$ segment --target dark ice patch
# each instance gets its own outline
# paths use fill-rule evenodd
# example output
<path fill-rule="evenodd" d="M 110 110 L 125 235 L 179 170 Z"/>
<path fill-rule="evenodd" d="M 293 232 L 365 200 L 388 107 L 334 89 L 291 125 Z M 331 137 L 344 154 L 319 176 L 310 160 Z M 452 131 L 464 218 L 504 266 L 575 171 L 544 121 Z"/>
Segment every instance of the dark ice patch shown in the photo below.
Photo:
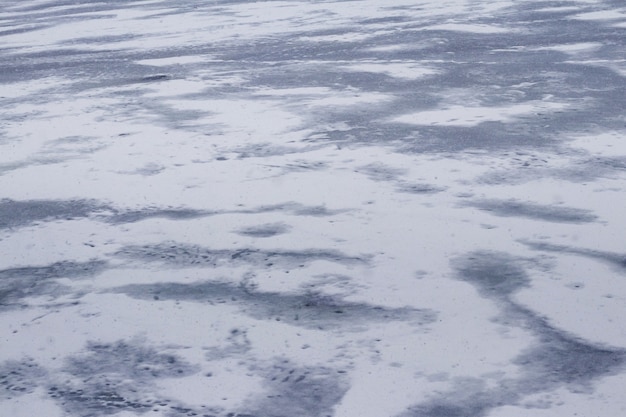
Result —
<path fill-rule="evenodd" d="M 36 17 L 40 18 L 45 17 L 70 16 L 74 14 L 80 14 L 88 12 L 95 12 L 103 10 L 109 10 L 112 4 L 121 3 L 123 0 L 114 0 L 105 5 L 94 2 L 88 2 L 84 4 L 69 0 L 60 0 L 58 1 L 51 1 L 32 4 L 19 4 L 19 7 L 12 7 L 11 11 L 18 15 L 21 11 L 25 17 Z M 90 19 L 92 16 L 88 16 L 83 19 Z"/>
<path fill-rule="evenodd" d="M 18 34 L 22 34 L 30 32 L 42 30 L 47 28 L 51 26 L 52 25 L 37 24 L 39 25 L 32 25 L 28 27 L 19 27 L 11 29 L 4 30 L 0 30 L 0 36 L 6 36 Z"/>
<path fill-rule="evenodd" d="M 43 153 L 39 153 L 34 156 L 26 160 L 17 161 L 9 163 L 0 163 L 0 177 L 6 173 L 24 168 L 29 166 L 48 165 L 59 164 L 77 156 L 74 155 L 63 154 L 59 156 L 59 154 Z"/>
<path fill-rule="evenodd" d="M 474 404 L 469 406 L 457 405 L 451 402 L 447 403 L 442 401 L 431 404 L 426 404 L 414 407 L 413 407 L 411 411 L 403 414 L 401 416 L 430 417 L 465 417 L 470 416 L 475 417 L 479 417 L 484 415 L 485 408 Z"/>
<path fill-rule="evenodd" d="M 252 288 L 221 282 L 197 282 L 188 284 L 172 283 L 146 284 L 133 284 L 112 289 L 113 292 L 125 294 L 134 298 L 157 301 L 170 300 L 232 305 L 236 306 L 244 313 L 255 319 L 261 319 L 282 321 L 292 325 L 310 328 L 341 328 L 345 330 L 356 330 L 358 326 L 372 322 L 383 322 L 391 320 L 404 321 L 409 320 L 417 325 L 430 324 L 436 317 L 436 313 L 428 310 L 409 308 L 387 308 L 361 303 L 346 302 L 339 299 L 314 293 L 288 294 L 256 291 Z"/>
<path fill-rule="evenodd" d="M 0 270 L 0 310 L 22 307 L 26 299 L 32 297 L 46 296 L 52 299 L 68 293 L 71 289 L 54 281 L 59 278 L 68 278 L 77 279 L 90 277 L 106 269 L 107 263 L 98 259 L 87 262 L 80 263 L 68 261 L 60 262 L 45 266 L 37 267 L 25 267 Z"/>
<path fill-rule="evenodd" d="M 100 143 L 96 137 L 84 136 L 68 136 L 52 140 L 47 142 L 42 153 L 45 157 L 44 161 L 50 159 L 50 155 L 60 155 L 64 157 L 74 157 L 81 154 L 90 153 L 103 149 L 106 145 Z M 39 162 L 43 158 L 39 158 Z"/>
<path fill-rule="evenodd" d="M 407 173 L 406 169 L 397 168 L 381 163 L 374 163 L 364 166 L 360 167 L 356 172 L 360 172 L 365 174 L 371 179 L 375 181 L 392 181 L 397 180 L 398 177 Z"/>
<path fill-rule="evenodd" d="M 90 416 L 113 414 L 125 410 L 142 413 L 148 411 L 155 405 L 164 402 L 154 397 L 156 379 L 165 378 L 174 378 L 183 377 L 197 373 L 200 368 L 171 353 L 162 353 L 138 340 L 101 343 L 90 342 L 85 353 L 72 356 L 67 359 L 63 372 L 74 377 L 61 379 L 58 384 L 52 384 L 48 389 L 49 396 L 57 400 L 65 411 L 75 415 Z"/>
<path fill-rule="evenodd" d="M 402 183 L 395 188 L 399 192 L 414 194 L 433 194 L 445 191 L 446 188 L 430 184 L 422 183 Z"/>
<path fill-rule="evenodd" d="M 569 181 L 582 183 L 600 180 L 605 178 L 616 179 L 620 179 L 626 169 L 626 157 L 622 156 L 595 156 L 584 159 L 574 160 L 569 165 L 559 169 L 554 169 L 555 177 Z"/>
<path fill-rule="evenodd" d="M 280 168 L 284 174 L 299 172 L 317 171 L 322 170 L 328 168 L 328 163 L 321 161 L 314 161 L 299 160 L 283 165 L 271 165 L 271 167 Z"/>
<path fill-rule="evenodd" d="M 520 242 L 535 250 L 564 253 L 583 256 L 608 263 L 620 269 L 626 269 L 626 253 L 619 253 L 583 248 L 579 248 L 570 246 L 546 243 L 544 242 L 535 242 L 523 240 Z"/>
<path fill-rule="evenodd" d="M 493 408 L 517 403 L 525 396 L 556 389 L 563 386 L 574 390 L 591 389 L 591 382 L 599 378 L 621 372 L 626 364 L 626 350 L 605 348 L 575 337 L 553 326 L 546 318 L 527 308 L 519 305 L 511 295 L 515 292 L 530 285 L 530 281 L 525 268 L 530 262 L 535 266 L 537 260 L 515 257 L 504 252 L 488 251 L 475 251 L 451 261 L 457 278 L 474 284 L 482 295 L 497 299 L 502 310 L 495 321 L 503 325 L 518 327 L 534 334 L 536 342 L 516 357 L 512 362 L 520 368 L 520 377 L 503 379 L 496 388 L 472 390 L 465 388 L 461 390 L 454 389 L 423 403 L 417 404 L 405 416 L 486 416 Z"/>
<path fill-rule="evenodd" d="M 114 343 L 106 343 L 88 342 L 86 353 L 73 356 L 68 359 L 64 370 L 72 375 L 79 376 L 115 375 L 121 377 L 139 381 L 163 378 L 181 377 L 196 373 L 198 369 L 176 355 L 168 353 L 162 353 L 138 340 L 127 341 L 121 340 Z"/>
<path fill-rule="evenodd" d="M 451 390 L 422 403 L 412 406 L 405 412 L 400 414 L 399 417 L 477 417 L 486 416 L 491 408 L 507 404 L 512 404 L 519 398 L 519 394 L 509 387 L 504 383 L 500 384 L 498 388 L 494 389 L 488 389 L 484 380 L 477 378 L 461 377 L 455 379 Z"/>
<path fill-rule="evenodd" d="M 164 218 L 170 220 L 189 220 L 214 215 L 216 212 L 201 210 L 178 208 L 162 208 L 148 207 L 140 210 L 121 210 L 105 218 L 108 222 L 116 224 L 133 223 L 153 218 Z"/>
<path fill-rule="evenodd" d="M 298 216 L 326 217 L 345 212 L 347 210 L 332 210 L 323 205 L 313 206 L 309 206 L 293 202 L 292 202 L 273 205 L 261 206 L 245 212 L 256 213 L 283 211 Z"/>
<path fill-rule="evenodd" d="M 336 369 L 324 367 L 306 367 L 298 366 L 286 360 L 277 360 L 275 364 L 267 368 L 255 369 L 255 371 L 263 374 L 265 378 L 264 384 L 268 391 L 263 397 L 251 400 L 252 404 L 244 409 L 247 416 L 288 417 L 298 416 L 309 417 L 329 416 L 333 414 L 333 409 L 340 401 L 349 388 L 349 382 L 345 372 L 340 374 Z"/>
<path fill-rule="evenodd" d="M 293 268 L 301 267 L 312 262 L 321 260 L 349 265 L 360 264 L 367 264 L 369 260 L 367 256 L 349 256 L 339 251 L 319 249 L 301 250 L 264 250 L 251 248 L 235 249 L 210 249 L 202 246 L 172 242 L 152 245 L 132 245 L 124 247 L 114 254 L 119 257 L 148 262 L 159 262 L 174 266 L 200 266 L 211 267 L 229 265 L 253 265 L 259 267 L 270 267 Z"/>
<path fill-rule="evenodd" d="M 246 209 L 242 208 L 238 209 L 217 211 L 213 210 L 170 207 L 158 207 L 150 206 L 138 209 L 117 208 L 105 203 L 93 200 L 25 200 L 19 201 L 3 198 L 0 202 L 0 229 L 23 227 L 37 222 L 86 218 L 93 218 L 100 221 L 116 224 L 131 223 L 153 218 L 165 218 L 171 220 L 187 220 L 221 214 L 252 214 L 272 212 L 286 212 L 294 215 L 322 217 L 344 212 L 346 210 L 331 210 L 323 206 L 308 206 L 293 202 L 262 206 Z"/>
<path fill-rule="evenodd" d="M 214 211 L 167 207 L 163 208 L 150 206 L 137 210 L 120 209 L 101 202 L 89 200 L 35 200 L 17 201 L 5 199 L 0 201 L 0 228 L 9 228 L 25 226 L 40 221 L 69 220 L 80 218 L 94 217 L 98 220 L 117 224 L 132 223 L 152 218 L 164 218 L 172 220 L 188 220 L 218 214 Z"/>
<path fill-rule="evenodd" d="M 618 171 L 626 171 L 626 156 L 614 156 L 610 157 L 599 157 L 595 158 L 591 161 L 592 163 L 605 168 L 610 172 Z"/>
<path fill-rule="evenodd" d="M 522 382 L 521 387 L 534 392 L 545 390 L 560 385 L 586 386 L 594 379 L 618 372 L 626 363 L 626 350 L 613 350 L 594 346 L 553 331 L 542 333 L 541 343 L 518 356 L 513 363 L 522 367 L 527 376 Z"/>
<path fill-rule="evenodd" d="M 23 168 L 23 167 L 28 165 L 28 163 L 21 161 L 23 162 L 19 162 L 5 163 L 0 164 L 0 176 L 1 176 L 8 172 Z M 0 204 L 2 204 L 1 200 Z"/>
<path fill-rule="evenodd" d="M 0 364 L 0 400 L 13 398 L 20 395 L 31 393 L 42 383 L 47 374 L 46 370 L 38 365 L 32 359 L 28 358 L 22 361 L 8 360 Z"/>
<path fill-rule="evenodd" d="M 321 217 L 334 215 L 345 211 L 346 210 L 330 210 L 324 206 L 308 206 L 293 202 L 271 205 L 260 206 L 248 209 L 244 208 L 229 210 L 223 210 L 219 211 L 181 208 L 174 208 L 146 207 L 138 210 L 110 209 L 113 214 L 104 217 L 105 220 L 114 223 L 131 223 L 152 218 L 165 218 L 171 220 L 185 220 L 223 214 L 255 214 L 273 212 L 285 212 L 292 215 Z"/>
<path fill-rule="evenodd" d="M 69 220 L 88 217 L 94 213 L 100 212 L 109 208 L 95 201 L 85 200 L 33 200 L 17 201 L 8 199 L 0 200 L 0 229 L 20 227 L 40 221 L 65 220 Z"/>
<path fill-rule="evenodd" d="M 150 74 L 152 75 L 147 75 L 142 77 L 137 80 L 137 82 L 141 82 L 146 83 L 164 81 L 168 80 L 172 78 L 170 75 L 166 74 Z"/>
<path fill-rule="evenodd" d="M 254 143 L 240 146 L 230 150 L 238 155 L 238 159 L 257 158 L 262 158 L 276 156 L 281 156 L 305 152 L 320 148 L 318 147 L 309 146 L 303 149 L 302 147 L 292 147 L 276 145 L 271 143 Z"/>
<path fill-rule="evenodd" d="M 145 400 L 141 399 L 136 387 L 128 383 L 117 383 L 106 382 L 102 386 L 84 385 L 61 387 L 54 386 L 47 392 L 50 398 L 58 400 L 65 411 L 77 415 L 88 417 L 113 414 L 118 413 L 124 410 L 128 410 L 142 413 L 147 411 L 153 407 L 154 401 L 149 399 Z M 149 394 L 145 395 L 149 398 Z"/>
<path fill-rule="evenodd" d="M 123 35 L 107 35 L 87 36 L 74 38 L 70 40 L 60 42 L 60 44 L 63 44 L 71 46 L 78 44 L 113 44 L 118 42 L 127 41 L 136 38 L 137 36 L 128 33 Z M 107 15 L 100 15 L 97 17 L 93 17 L 99 19 L 114 18 L 116 15 L 105 16 Z"/>
<path fill-rule="evenodd" d="M 506 217 L 522 217 L 537 220 L 561 223 L 572 223 L 576 224 L 593 222 L 597 220 L 597 216 L 589 210 L 575 208 L 556 206 L 543 205 L 512 200 L 506 200 L 488 199 L 486 200 L 479 200 L 463 203 L 463 206 L 475 207 L 481 210 L 487 211 L 497 216 Z"/>
<path fill-rule="evenodd" d="M 525 396 L 553 390 L 563 386 L 575 391 L 592 389 L 591 382 L 598 378 L 615 374 L 622 371 L 626 362 L 626 352 L 622 350 L 612 350 L 595 347 L 564 336 L 559 332 L 546 328 L 539 331 L 540 342 L 516 358 L 513 363 L 521 367 L 521 377 L 517 379 L 502 379 L 495 388 L 488 389 L 482 380 L 471 378 L 458 378 L 451 390 L 441 393 L 430 400 L 410 407 L 407 412 L 403 413 L 398 417 L 479 417 L 489 415 L 492 409 L 506 405 L 515 405 Z"/>
<path fill-rule="evenodd" d="M 562 156 L 569 154 L 571 160 L 568 164 L 560 166 L 552 166 L 545 156 L 525 155 L 525 159 L 513 158 L 508 169 L 499 169 L 480 175 L 477 180 L 480 183 L 492 185 L 507 184 L 520 184 L 547 178 L 554 178 L 560 181 L 566 181 L 574 183 L 586 183 L 606 178 L 617 179 L 626 168 L 626 157 L 591 157 L 580 158 L 577 153 L 567 148 L 552 150 Z"/>
<path fill-rule="evenodd" d="M 165 167 L 153 163 L 149 163 L 142 166 L 144 167 L 139 168 L 134 171 L 133 171 L 129 173 L 145 176 L 153 176 L 158 174 L 164 171 Z"/>
<path fill-rule="evenodd" d="M 520 327 L 534 334 L 537 342 L 526 349 L 511 362 L 520 367 L 517 378 L 502 378 L 494 388 L 488 388 L 481 379 L 469 378 L 460 378 L 454 381 L 453 388 L 426 401 L 412 406 L 398 417 L 442 417 L 487 416 L 495 408 L 507 405 L 516 405 L 526 396 L 554 390 L 563 386 L 572 391 L 589 391 L 593 389 L 592 382 L 603 377 L 623 372 L 626 364 L 626 349 L 610 349 L 588 343 L 554 327 L 543 317 L 526 308 L 518 306 L 511 299 L 501 298 L 502 313 L 497 321 L 508 326 Z"/>
<path fill-rule="evenodd" d="M 48 280 L 39 280 L 27 279 L 23 280 L 19 279 L 11 279 L 0 282 L 0 311 L 22 308 L 27 305 L 27 299 L 36 297 L 45 296 L 51 301 L 70 292 L 70 287 Z"/>
<path fill-rule="evenodd" d="M 256 226 L 252 226 L 238 230 L 237 233 L 244 236 L 259 238 L 266 238 L 286 233 L 292 228 L 284 223 L 269 223 Z"/>
<path fill-rule="evenodd" d="M 467 402 L 456 401 L 453 399 L 445 399 L 441 398 L 436 400 L 410 407 L 408 412 L 403 413 L 398 417 L 480 417 L 485 416 L 489 409 L 493 407 L 492 402 L 487 398 L 482 398 L 479 400 L 471 398 Z"/>
<path fill-rule="evenodd" d="M 474 285 L 482 295 L 493 297 L 508 297 L 514 292 L 522 288 L 529 286 L 530 280 L 522 264 L 522 260 L 504 252 L 488 251 L 476 251 L 453 260 L 452 264 L 456 272 L 456 277 L 461 280 L 468 282 Z"/>
<path fill-rule="evenodd" d="M 570 389 L 589 388 L 592 381 L 605 376 L 614 374 L 625 369 L 626 361 L 626 349 L 611 348 L 592 343 L 573 335 L 554 326 L 544 317 L 524 307 L 510 303 L 505 312 L 509 317 L 517 316 L 520 320 L 516 325 L 534 332 L 537 342 L 523 352 L 512 362 L 521 367 L 524 376 L 515 382 L 518 392 L 531 393 L 552 389 L 558 386 L 566 385 Z"/>
<path fill-rule="evenodd" d="M 248 338 L 246 330 L 241 330 L 236 328 L 231 330 L 229 337 L 225 340 L 229 343 L 225 346 L 206 348 L 205 356 L 208 361 L 220 360 L 234 356 L 239 356 L 245 354 L 251 350 L 252 346 L 250 341 Z"/>

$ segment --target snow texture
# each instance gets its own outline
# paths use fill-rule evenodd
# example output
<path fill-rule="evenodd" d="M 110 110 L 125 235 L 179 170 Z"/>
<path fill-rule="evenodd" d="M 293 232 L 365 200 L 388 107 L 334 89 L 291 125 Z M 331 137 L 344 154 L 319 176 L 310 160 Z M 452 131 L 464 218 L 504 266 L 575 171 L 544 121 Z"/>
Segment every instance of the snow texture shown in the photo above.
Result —
<path fill-rule="evenodd" d="M 618 0 L 387 0 L 225 0 L 0 1 L 0 417 L 116 417 L 489 417 L 626 416 L 626 150 L 626 7 Z"/>

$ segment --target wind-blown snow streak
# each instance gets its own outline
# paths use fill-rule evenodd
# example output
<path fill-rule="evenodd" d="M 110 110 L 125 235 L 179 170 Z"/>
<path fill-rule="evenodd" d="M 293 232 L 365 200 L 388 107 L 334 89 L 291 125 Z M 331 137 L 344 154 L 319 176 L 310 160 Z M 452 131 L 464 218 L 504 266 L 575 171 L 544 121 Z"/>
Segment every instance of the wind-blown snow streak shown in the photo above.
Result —
<path fill-rule="evenodd" d="M 624 116 L 626 9 L 616 0 L 526 1 L 449 0 L 113 1 L 0 1 L 0 416 L 24 417 L 132 416 L 293 417 L 511 417 L 624 415 L 626 374 L 626 263 L 625 237 L 626 121 Z"/>

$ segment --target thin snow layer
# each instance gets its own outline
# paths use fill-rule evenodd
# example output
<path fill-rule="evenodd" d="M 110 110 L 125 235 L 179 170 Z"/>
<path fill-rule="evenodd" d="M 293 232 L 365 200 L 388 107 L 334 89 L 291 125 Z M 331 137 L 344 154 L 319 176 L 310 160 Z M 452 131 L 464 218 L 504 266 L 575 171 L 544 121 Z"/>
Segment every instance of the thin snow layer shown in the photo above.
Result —
<path fill-rule="evenodd" d="M 538 101 L 538 102 L 531 101 L 526 103 L 497 107 L 478 107 L 455 105 L 434 110 L 430 110 L 402 116 L 393 119 L 394 122 L 405 123 L 419 125 L 433 125 L 456 126 L 470 127 L 487 122 L 505 122 L 510 121 L 514 118 L 540 113 L 542 111 L 554 109 L 561 109 L 565 107 L 563 104 Z"/>
<path fill-rule="evenodd" d="M 488 34 L 505 33 L 510 31 L 510 29 L 493 25 L 479 24 L 448 23 L 441 24 L 424 27 L 426 28 L 423 29 L 430 30 L 451 31 L 456 32 L 463 32 L 484 34 Z"/>
<path fill-rule="evenodd" d="M 626 133 L 624 114 L 624 9 L 609 1 L 580 0 L 561 5 L 548 1 L 401 0 L 315 1 L 201 1 L 73 2 L 32 0 L 0 4 L 0 336 L 0 416 L 51 416 L 152 416 L 393 417 L 623 415 L 626 404 L 622 394 L 626 373 L 626 251 L 624 244 L 626 193 Z"/>

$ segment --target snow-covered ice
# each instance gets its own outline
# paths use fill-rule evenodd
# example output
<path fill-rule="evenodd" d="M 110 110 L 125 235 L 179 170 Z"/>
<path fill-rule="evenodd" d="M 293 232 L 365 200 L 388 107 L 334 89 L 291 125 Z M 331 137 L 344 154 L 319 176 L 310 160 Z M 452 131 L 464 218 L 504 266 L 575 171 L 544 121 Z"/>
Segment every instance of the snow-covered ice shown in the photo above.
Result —
<path fill-rule="evenodd" d="M 0 1 L 0 416 L 23 417 L 151 416 L 272 417 L 396 417 L 625 416 L 626 340 L 626 113 L 625 8 L 613 0 L 541 1 L 434 0 L 124 1 Z"/>

